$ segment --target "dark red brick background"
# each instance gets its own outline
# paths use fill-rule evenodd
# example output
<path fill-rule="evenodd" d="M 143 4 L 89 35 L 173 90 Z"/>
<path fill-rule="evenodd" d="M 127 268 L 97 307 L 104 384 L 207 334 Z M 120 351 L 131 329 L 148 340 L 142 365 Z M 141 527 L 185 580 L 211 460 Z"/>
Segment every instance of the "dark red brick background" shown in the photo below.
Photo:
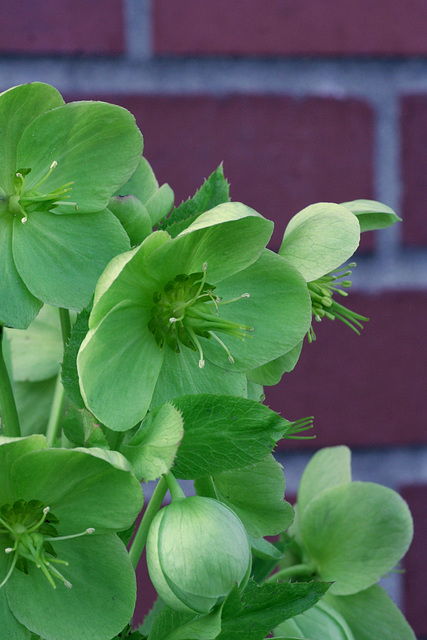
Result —
<path fill-rule="evenodd" d="M 277 56 L 281 55 L 342 56 L 378 56 L 422 55 L 427 53 L 427 4 L 422 0 L 321 0 L 218 0 L 214 2 L 207 0 L 156 0 L 153 5 L 154 11 L 154 41 L 155 51 L 160 54 L 191 55 Z"/>
<path fill-rule="evenodd" d="M 378 180 L 378 146 L 388 141 L 378 135 L 380 116 L 388 118 L 384 90 L 394 97 L 399 113 L 395 134 L 398 174 L 388 188 L 401 205 L 398 254 L 401 261 L 424 256 L 427 244 L 427 2 L 420 0 L 253 0 L 63 0 L 0 0 L 0 89 L 22 81 L 64 82 L 69 99 L 98 98 L 121 104 L 133 111 L 145 137 L 145 153 L 161 182 L 170 182 L 178 202 L 190 196 L 221 161 L 231 185 L 231 197 L 250 205 L 277 224 L 271 247 L 278 249 L 286 223 L 298 211 L 312 202 L 378 197 L 378 184 L 387 193 L 388 186 Z M 267 389 L 267 403 L 291 420 L 314 414 L 316 441 L 282 443 L 283 451 L 311 450 L 320 446 L 345 443 L 357 449 L 427 445 L 425 403 L 427 289 L 410 287 L 373 293 L 350 293 L 347 306 L 371 318 L 360 338 L 337 321 L 316 324 L 317 342 L 305 346 L 297 368 L 275 388 Z M 417 634 L 427 636 L 426 587 L 427 484 L 402 488 L 415 519 L 415 541 L 404 562 L 405 611 Z M 216 70 L 216 79 L 227 76 L 227 65 L 250 59 L 251 67 L 271 65 L 269 80 L 264 84 L 256 74 L 234 92 L 228 79 L 222 90 L 189 94 L 192 68 L 200 87 L 199 58 L 210 57 L 207 68 Z M 157 89 L 143 79 L 168 68 L 186 71 L 186 91 Z M 285 91 L 276 63 L 280 59 L 312 71 L 311 84 L 294 90 L 287 79 Z M 139 595 L 137 621 L 150 608 L 153 594 L 143 563 L 138 571 Z M 364 234 L 361 250 L 375 261 L 377 245 L 375 234 Z M 96 82 L 81 72 L 88 59 L 96 71 Z M 312 79 L 321 61 L 326 75 Z M 125 71 L 124 75 L 110 73 L 110 64 Z M 347 69 L 355 73 L 348 83 Z"/>
<path fill-rule="evenodd" d="M 48 54 L 61 55 L 68 54 L 115 55 L 123 53 L 124 45 L 124 33 L 123 4 L 121 0 L 0 0 L 0 54 Z"/>

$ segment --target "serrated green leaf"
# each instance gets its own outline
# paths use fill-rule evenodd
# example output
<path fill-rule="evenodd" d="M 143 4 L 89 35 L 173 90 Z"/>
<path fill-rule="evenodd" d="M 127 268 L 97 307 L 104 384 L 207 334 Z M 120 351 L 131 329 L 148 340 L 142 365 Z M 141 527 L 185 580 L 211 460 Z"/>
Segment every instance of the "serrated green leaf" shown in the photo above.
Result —
<path fill-rule="evenodd" d="M 272 450 L 279 439 L 290 429 L 292 424 L 264 405 L 252 400 L 230 396 L 219 396 L 207 394 L 182 396 L 173 400 L 174 406 L 181 411 L 184 421 L 185 433 L 177 454 L 173 471 L 176 477 L 184 479 L 196 479 L 231 469 L 238 469 L 263 460 Z"/>
<path fill-rule="evenodd" d="M 238 470 L 228 470 L 213 476 L 214 485 L 219 499 L 232 509 L 241 519 L 249 535 L 255 538 L 262 538 L 269 535 L 276 535 L 285 530 L 291 525 L 294 515 L 292 506 L 284 500 L 285 490 L 285 481 L 282 466 L 270 455 L 263 460 L 253 465 Z"/>
<path fill-rule="evenodd" d="M 149 636 L 149 640 L 213 640 L 217 637 L 221 630 L 221 607 L 219 607 L 209 614 L 200 616 L 196 616 L 179 612 L 174 610 L 169 607 L 164 607 L 159 613 L 154 622 Z"/>
<path fill-rule="evenodd" d="M 396 222 L 401 221 L 392 208 L 382 203 L 372 200 L 361 199 L 342 203 L 342 205 L 351 211 L 357 218 L 362 232 L 376 230 L 386 228 L 391 226 Z"/>
<path fill-rule="evenodd" d="M 138 430 L 129 442 L 122 445 L 120 450 L 130 462 L 137 478 L 146 481 L 155 480 L 169 471 L 172 465 L 184 432 L 183 421 L 180 411 L 167 402 L 147 415 Z"/>
<path fill-rule="evenodd" d="M 222 631 L 216 640 L 263 640 L 267 634 L 285 620 L 304 612 L 318 602 L 331 585 L 319 582 L 299 583 L 265 584 L 260 587 L 250 580 L 241 597 L 243 608 L 234 614 L 232 610 L 227 611 L 229 617 L 224 617 L 222 624 Z"/>
<path fill-rule="evenodd" d="M 211 209 L 220 204 L 230 201 L 229 196 L 229 185 L 223 174 L 223 168 L 221 164 L 203 184 L 193 197 L 184 202 L 178 207 L 174 209 L 169 217 L 160 226 L 161 229 L 167 229 L 171 236 L 175 237 L 197 219 L 200 214 Z"/>

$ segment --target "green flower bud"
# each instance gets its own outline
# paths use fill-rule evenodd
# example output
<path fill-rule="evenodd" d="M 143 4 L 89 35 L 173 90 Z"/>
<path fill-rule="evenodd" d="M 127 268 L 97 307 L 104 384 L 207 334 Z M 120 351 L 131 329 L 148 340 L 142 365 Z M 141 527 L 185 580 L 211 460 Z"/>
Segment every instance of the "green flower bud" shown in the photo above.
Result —
<path fill-rule="evenodd" d="M 233 511 L 223 504 L 209 498 L 195 496 L 175 501 L 160 511 L 153 520 L 147 539 L 147 561 L 150 577 L 161 598 L 172 608 L 186 612 L 209 613 L 217 604 L 221 603 L 236 583 L 240 586 L 245 584 L 251 570 L 251 554 L 249 541 L 243 524 Z"/>

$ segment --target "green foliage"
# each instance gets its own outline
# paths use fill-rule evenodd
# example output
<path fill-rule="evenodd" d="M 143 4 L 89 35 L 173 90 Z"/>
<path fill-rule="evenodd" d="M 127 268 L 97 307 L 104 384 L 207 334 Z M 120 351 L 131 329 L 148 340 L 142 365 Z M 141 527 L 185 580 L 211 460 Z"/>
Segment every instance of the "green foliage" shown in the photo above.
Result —
<path fill-rule="evenodd" d="M 168 184 L 160 185 L 142 151 L 142 137 L 130 112 L 108 103 L 85 101 L 66 104 L 54 87 L 37 82 L 18 86 L 0 94 L 0 636 L 12 640 L 261 640 L 273 630 L 276 638 L 315 640 L 415 640 L 407 621 L 376 582 L 402 558 L 412 537 L 412 520 L 406 503 L 393 490 L 371 483 L 351 482 L 350 451 L 344 446 L 317 451 L 302 476 L 295 511 L 285 499 L 285 478 L 272 453 L 280 438 L 296 438 L 313 424 L 310 417 L 291 423 L 264 405 L 263 385 L 275 385 L 296 366 L 306 337 L 316 339 L 310 320 L 338 319 L 359 333 L 365 318 L 347 309 L 335 299 L 348 293 L 350 270 L 342 266 L 356 251 L 361 231 L 385 228 L 400 219 L 389 206 L 370 200 L 310 205 L 290 219 L 278 254 L 266 249 L 274 224 L 245 204 L 230 202 L 228 185 L 220 165 L 190 199 L 173 209 L 174 195 Z M 146 543 L 150 577 L 160 597 L 138 631 L 131 628 L 136 595 L 135 570 Z M 159 480 L 143 514 L 142 482 Z M 193 482 L 197 495 L 186 498 L 175 477 Z M 161 508 L 169 487 L 172 503 Z M 273 543 L 264 537 L 279 535 Z"/>
<path fill-rule="evenodd" d="M 171 215 L 160 224 L 160 228 L 167 230 L 172 237 L 175 237 L 199 217 L 203 213 L 219 205 L 230 201 L 229 194 L 229 185 L 224 176 L 222 164 L 220 165 L 203 184 L 193 197 L 184 202 L 172 211 Z"/>

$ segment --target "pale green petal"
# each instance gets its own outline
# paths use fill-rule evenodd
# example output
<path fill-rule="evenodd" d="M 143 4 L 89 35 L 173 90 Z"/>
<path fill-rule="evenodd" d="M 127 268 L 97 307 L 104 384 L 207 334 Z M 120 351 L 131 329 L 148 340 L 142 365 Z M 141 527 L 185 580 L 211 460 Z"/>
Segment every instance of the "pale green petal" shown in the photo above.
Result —
<path fill-rule="evenodd" d="M 13 502 L 15 498 L 13 492 L 11 485 L 11 476 L 10 471 L 13 463 L 20 457 L 33 450 L 42 449 L 48 446 L 46 439 L 43 435 L 33 435 L 26 438 L 12 438 L 0 436 L 0 505 Z"/>
<path fill-rule="evenodd" d="M 29 168 L 29 165 L 17 165 L 16 156 L 18 143 L 28 125 L 41 114 L 64 103 L 62 97 L 55 88 L 47 84 L 36 82 L 29 84 L 25 84 L 14 87 L 0 94 L 0 120 L 1 124 L 0 137 L 0 193 L 11 195 L 14 191 L 14 175 L 20 169 Z"/>
<path fill-rule="evenodd" d="M 150 307 L 137 306 L 126 300 L 117 305 L 107 314 L 96 328 L 88 332 L 79 352 L 77 362 L 82 395 L 88 407 L 100 421 L 115 430 L 122 431 L 130 428 L 140 421 L 148 411 L 163 359 L 163 351 L 159 349 L 154 337 L 148 329 Z"/>
<path fill-rule="evenodd" d="M 26 329 L 37 314 L 42 306 L 42 302 L 32 295 L 24 283 L 15 266 L 12 250 L 12 229 L 13 221 L 0 214 L 0 271 L 1 275 L 0 282 L 0 324 L 19 329 Z"/>
<path fill-rule="evenodd" d="M 37 499 L 50 508 L 59 521 L 56 527 L 60 536 L 83 532 L 89 527 L 95 527 L 95 535 L 108 531 L 124 530 L 131 526 L 142 507 L 143 499 L 142 491 L 137 480 L 129 471 L 117 468 L 108 461 L 84 451 L 71 449 L 48 449 L 32 452 L 16 461 L 12 469 L 12 488 L 15 499 Z"/>
<path fill-rule="evenodd" d="M 353 482 L 338 485 L 323 491 L 310 501 L 300 519 L 300 533 L 304 549 L 317 568 L 317 572 L 322 580 L 335 582 L 330 588 L 330 593 L 337 595 L 350 595 L 367 588 L 376 583 L 384 575 L 393 568 L 406 552 L 412 538 L 413 528 L 411 515 L 407 505 L 397 493 L 387 487 L 367 482 Z"/>
<path fill-rule="evenodd" d="M 100 211 L 106 207 L 110 197 L 133 173 L 137 165 L 142 149 L 142 137 L 135 123 L 134 117 L 126 110 L 118 106 L 100 102 L 83 101 L 70 103 L 44 113 L 25 130 L 18 147 L 17 162 L 20 167 L 31 167 L 31 172 L 26 178 L 26 190 L 36 186 L 44 178 L 53 162 L 58 164 L 41 187 L 43 193 L 49 193 L 69 182 L 73 182 L 69 200 L 77 203 L 78 209 L 83 213 Z M 68 212 L 70 208 L 60 205 L 59 211 Z"/>
<path fill-rule="evenodd" d="M 151 255 L 147 262 L 147 269 L 154 277 L 166 283 L 179 274 L 189 274 L 202 271 L 204 263 L 207 263 L 207 282 L 213 284 L 243 269 L 254 262 L 268 242 L 272 232 L 273 224 L 261 216 L 254 210 L 240 203 L 225 203 L 214 208 L 198 217 L 196 221 L 170 242 L 164 245 Z"/>
<path fill-rule="evenodd" d="M 25 225 L 15 219 L 13 238 L 13 255 L 20 275 L 32 293 L 48 304 L 68 308 L 80 309 L 89 304 L 98 278 L 107 264 L 113 257 L 129 248 L 129 239 L 116 217 L 108 209 L 97 213 L 89 214 L 58 215 L 50 212 L 33 212 Z"/>
<path fill-rule="evenodd" d="M 57 588 L 53 589 L 43 573 L 31 561 L 28 574 L 15 570 L 7 586 L 7 595 L 10 607 L 17 619 L 46 640 L 106 640 L 115 636 L 126 626 L 133 614 L 136 596 L 135 574 L 124 546 L 114 533 L 100 537 L 91 536 L 53 543 L 59 558 L 69 562 L 68 566 L 58 566 L 59 570 L 73 586 L 70 590 L 61 582 L 57 580 Z"/>
<path fill-rule="evenodd" d="M 181 353 L 177 354 L 165 345 L 163 365 L 159 374 L 152 400 L 152 407 L 155 407 L 167 401 L 182 395 L 204 393 L 220 395 L 229 395 L 246 397 L 247 389 L 246 376 L 242 373 L 222 370 L 207 360 L 203 369 L 199 368 L 199 354 L 186 347 L 181 347 Z"/>
<path fill-rule="evenodd" d="M 346 207 L 333 203 L 317 203 L 307 207 L 294 216 L 287 226 L 279 253 L 295 266 L 308 282 L 312 281 L 332 271 L 340 266 L 353 255 L 359 244 L 360 236 L 360 227 L 356 218 Z"/>
<path fill-rule="evenodd" d="M 236 371 L 245 371 L 254 369 L 288 352 L 299 344 L 307 332 L 311 322 L 311 305 L 309 295 L 305 281 L 298 271 L 284 259 L 270 251 L 264 250 L 257 261 L 244 270 L 219 283 L 214 292 L 225 301 L 237 298 L 247 292 L 251 296 L 219 307 L 219 317 L 253 328 L 253 332 L 248 333 L 244 340 L 218 332 L 218 336 L 228 347 L 234 359 L 234 364 L 230 364 L 225 350 L 214 340 L 201 339 L 206 358 L 219 366 Z"/>

